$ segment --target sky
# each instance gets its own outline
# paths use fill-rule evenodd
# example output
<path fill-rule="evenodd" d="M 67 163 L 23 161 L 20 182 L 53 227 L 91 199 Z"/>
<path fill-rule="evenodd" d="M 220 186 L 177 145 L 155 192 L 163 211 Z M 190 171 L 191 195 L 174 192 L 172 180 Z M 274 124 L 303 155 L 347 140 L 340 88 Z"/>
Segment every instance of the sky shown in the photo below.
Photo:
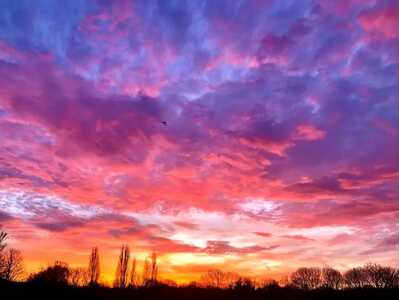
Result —
<path fill-rule="evenodd" d="M 341 270 L 371 262 L 399 266 L 397 255 L 399 241 L 399 1 L 370 0 L 302 1 L 253 0 L 243 1 L 102 1 L 2 0 L 0 4 L 0 225 L 10 235 L 9 246 L 22 250 L 27 272 L 33 272 L 59 259 L 75 267 L 87 265 L 91 247 L 99 246 L 103 282 L 110 282 L 114 276 L 120 245 L 127 244 L 140 263 L 152 250 L 159 254 L 160 276 L 182 282 L 196 280 L 207 270 L 217 268 L 256 277 L 278 278 L 299 267 L 332 265 Z"/>

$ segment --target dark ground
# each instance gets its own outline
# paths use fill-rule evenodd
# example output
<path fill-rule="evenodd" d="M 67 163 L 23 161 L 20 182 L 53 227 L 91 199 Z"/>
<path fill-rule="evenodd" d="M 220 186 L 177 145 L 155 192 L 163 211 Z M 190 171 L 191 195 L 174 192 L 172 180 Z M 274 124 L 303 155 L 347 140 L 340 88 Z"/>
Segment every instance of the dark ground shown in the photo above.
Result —
<path fill-rule="evenodd" d="M 122 299 L 135 299 L 139 300 L 143 299 L 180 300 L 213 300 L 236 299 L 274 299 L 278 300 L 287 299 L 291 300 L 312 299 L 321 299 L 325 300 L 334 299 L 357 299 L 366 300 L 370 299 L 377 300 L 399 299 L 399 289 L 369 289 L 339 290 L 341 291 L 323 289 L 311 291 L 306 291 L 289 288 L 272 287 L 256 290 L 232 290 L 208 289 L 192 287 L 183 287 L 177 288 L 164 286 L 160 286 L 148 288 L 128 289 L 115 289 L 102 287 L 94 288 L 82 288 L 67 286 L 57 286 L 35 285 L 27 283 L 18 283 L 0 282 L 0 299 L 33 299 L 78 300 L 83 299 L 87 300 L 94 299 L 115 300 Z"/>

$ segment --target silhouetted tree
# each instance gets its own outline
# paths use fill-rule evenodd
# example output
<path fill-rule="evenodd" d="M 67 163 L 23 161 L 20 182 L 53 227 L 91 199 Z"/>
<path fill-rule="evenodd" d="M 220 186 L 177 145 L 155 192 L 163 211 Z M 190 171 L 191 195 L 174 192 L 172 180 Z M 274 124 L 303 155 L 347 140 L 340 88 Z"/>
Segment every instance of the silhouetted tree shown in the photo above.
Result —
<path fill-rule="evenodd" d="M 207 287 L 221 288 L 224 286 L 225 274 L 221 270 L 215 269 L 213 270 L 209 270 L 206 274 L 202 275 L 201 280 L 202 283 Z"/>
<path fill-rule="evenodd" d="M 298 269 L 293 273 L 291 275 L 291 283 L 295 286 L 302 289 L 315 289 L 320 287 L 322 282 L 321 279 L 321 272 L 320 268 L 314 267 L 312 267 L 308 268 L 304 267 Z"/>
<path fill-rule="evenodd" d="M 152 285 L 156 284 L 157 280 L 158 272 L 157 257 L 156 253 L 153 252 L 151 255 L 150 260 L 151 261 L 150 268 L 150 275 L 151 285 Z"/>
<path fill-rule="evenodd" d="M 9 249 L 8 251 L 4 251 L 7 245 L 6 241 L 8 236 L 7 232 L 1 231 L 0 234 L 0 278 L 6 280 L 10 281 L 14 281 L 20 278 L 23 272 L 23 261 L 22 257 L 21 252 L 15 249 Z"/>
<path fill-rule="evenodd" d="M 133 257 L 130 273 L 129 286 L 132 287 L 136 286 L 137 285 L 137 281 L 136 266 L 136 257 Z"/>
<path fill-rule="evenodd" d="M 70 269 L 69 276 L 69 283 L 74 286 L 86 286 L 90 284 L 90 279 L 88 270 L 85 268 L 72 268 L 74 269 Z"/>
<path fill-rule="evenodd" d="M 151 286 L 156 284 L 157 282 L 158 270 L 157 257 L 156 253 L 153 252 L 150 256 L 146 257 L 143 264 L 143 285 L 146 286 Z"/>
<path fill-rule="evenodd" d="M 89 261 L 88 271 L 89 283 L 90 286 L 98 285 L 98 283 L 100 276 L 100 263 L 99 252 L 97 247 L 92 248 L 92 249 Z"/>
<path fill-rule="evenodd" d="M 5 241 L 6 241 L 7 237 L 7 233 L 3 231 L 0 231 L 0 252 L 2 252 L 7 245 Z"/>
<path fill-rule="evenodd" d="M 127 286 L 128 272 L 129 257 L 130 255 L 129 247 L 127 245 L 123 245 L 121 249 L 121 250 L 116 271 L 114 283 L 114 287 L 124 288 Z"/>
<path fill-rule="evenodd" d="M 349 270 L 344 273 L 344 278 L 346 286 L 350 288 L 360 288 L 369 285 L 368 277 L 367 273 L 365 269 L 361 267 L 357 267 Z"/>
<path fill-rule="evenodd" d="M 249 280 L 248 278 L 244 278 L 239 275 L 238 273 L 232 272 L 225 272 L 225 286 L 228 287 L 233 287 L 234 285 L 240 278 L 245 281 L 248 279 Z M 252 285 L 252 280 L 251 283 Z"/>
<path fill-rule="evenodd" d="M 278 285 L 284 287 L 289 285 L 290 280 L 288 275 L 285 275 L 281 277 L 278 283 Z"/>
<path fill-rule="evenodd" d="M 395 288 L 399 288 L 399 269 L 396 269 L 394 277 L 394 283 L 393 287 Z"/>
<path fill-rule="evenodd" d="M 280 286 L 280 285 L 276 280 L 268 278 L 264 278 L 260 280 L 259 280 L 257 284 L 257 287 L 262 288 L 268 288 L 272 286 L 277 287 L 275 286 Z M 284 283 L 288 283 L 288 276 L 287 278 L 286 276 L 282 282 Z"/>
<path fill-rule="evenodd" d="M 342 274 L 337 270 L 331 267 L 326 266 L 322 270 L 322 276 L 323 286 L 327 288 L 335 289 L 339 289 L 342 285 L 344 281 L 343 278 Z"/>
<path fill-rule="evenodd" d="M 2 261 L 0 271 L 0 278 L 10 281 L 14 281 L 20 279 L 20 278 L 23 273 L 23 259 L 20 251 L 12 248 L 2 254 Z"/>
<path fill-rule="evenodd" d="M 202 275 L 201 280 L 202 284 L 207 287 L 220 288 L 225 288 L 233 286 L 234 283 L 239 279 L 239 275 L 235 273 L 229 272 L 224 272 L 220 270 L 216 269 L 212 269 L 214 270 L 209 270 L 207 273 Z"/>
<path fill-rule="evenodd" d="M 148 258 L 146 257 L 143 263 L 142 279 L 142 283 L 144 286 L 148 285 L 148 284 L 150 280 L 150 264 Z"/>
<path fill-rule="evenodd" d="M 251 293 L 255 288 L 255 284 L 254 283 L 251 279 L 243 277 L 239 277 L 232 285 L 233 286 L 231 286 L 234 291 L 240 295 Z"/>
<path fill-rule="evenodd" d="M 187 286 L 187 287 L 192 288 L 200 288 L 202 286 L 200 282 L 194 281 L 190 281 Z"/>
<path fill-rule="evenodd" d="M 391 288 L 395 286 L 396 272 L 397 271 L 393 268 L 376 264 L 370 264 L 365 264 L 364 268 L 368 278 L 368 283 L 372 286 L 376 288 Z"/>
<path fill-rule="evenodd" d="M 63 285 L 67 285 L 69 276 L 70 270 L 67 264 L 63 262 L 57 261 L 54 265 L 50 266 L 43 270 L 29 276 L 28 281 L 35 283 L 44 284 Z"/>
<path fill-rule="evenodd" d="M 174 280 L 168 279 L 163 279 L 160 283 L 160 284 L 165 285 L 169 287 L 178 287 L 178 285 Z"/>
<path fill-rule="evenodd" d="M 6 241 L 7 237 L 7 233 L 2 231 L 0 231 L 0 278 L 3 271 L 3 269 L 5 265 L 5 256 L 3 252 L 3 251 L 7 245 L 5 241 Z"/>

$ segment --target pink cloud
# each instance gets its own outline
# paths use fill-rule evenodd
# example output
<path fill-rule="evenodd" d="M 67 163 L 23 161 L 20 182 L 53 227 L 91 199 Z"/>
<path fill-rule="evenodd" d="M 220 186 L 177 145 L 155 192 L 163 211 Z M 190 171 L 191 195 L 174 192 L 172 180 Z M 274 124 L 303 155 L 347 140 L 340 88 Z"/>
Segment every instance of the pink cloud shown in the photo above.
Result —
<path fill-rule="evenodd" d="M 295 138 L 300 139 L 309 140 L 311 141 L 321 139 L 325 137 L 325 132 L 321 130 L 320 130 L 313 126 L 308 124 L 302 124 L 304 125 L 299 125 L 296 129 Z"/>

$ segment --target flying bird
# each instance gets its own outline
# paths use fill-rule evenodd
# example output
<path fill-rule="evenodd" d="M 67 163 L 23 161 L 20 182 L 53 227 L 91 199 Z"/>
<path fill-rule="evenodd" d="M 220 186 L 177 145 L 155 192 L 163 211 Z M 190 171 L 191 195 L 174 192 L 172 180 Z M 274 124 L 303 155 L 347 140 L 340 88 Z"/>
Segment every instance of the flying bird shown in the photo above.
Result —
<path fill-rule="evenodd" d="M 167 126 L 167 122 L 166 121 L 162 121 L 161 124 L 164 124 L 162 125 Z"/>

